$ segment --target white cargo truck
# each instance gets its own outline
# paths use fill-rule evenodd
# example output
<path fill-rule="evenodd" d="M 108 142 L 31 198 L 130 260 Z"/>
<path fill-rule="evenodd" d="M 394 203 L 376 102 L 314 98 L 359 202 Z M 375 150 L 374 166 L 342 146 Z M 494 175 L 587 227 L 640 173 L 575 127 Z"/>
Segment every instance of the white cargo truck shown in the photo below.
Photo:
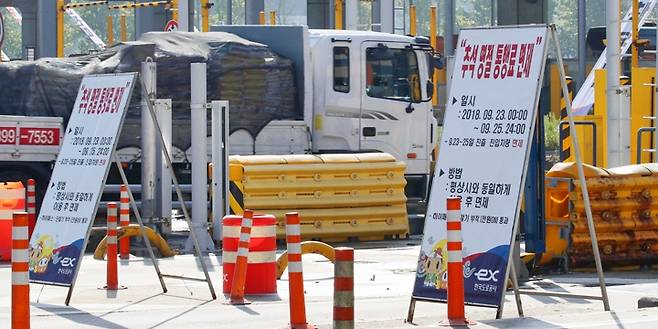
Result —
<path fill-rule="evenodd" d="M 232 33 L 249 40 L 265 44 L 276 53 L 293 61 L 299 101 L 303 109 L 303 121 L 271 121 L 255 138 L 245 131 L 237 131 L 230 135 L 230 154 L 346 153 L 367 152 L 387 152 L 407 164 L 407 196 L 412 202 L 425 201 L 430 173 L 430 165 L 435 138 L 434 131 L 437 125 L 430 100 L 432 91 L 431 72 L 439 60 L 432 57 L 428 39 L 368 31 L 324 30 L 310 30 L 302 26 L 214 26 L 212 30 Z"/>

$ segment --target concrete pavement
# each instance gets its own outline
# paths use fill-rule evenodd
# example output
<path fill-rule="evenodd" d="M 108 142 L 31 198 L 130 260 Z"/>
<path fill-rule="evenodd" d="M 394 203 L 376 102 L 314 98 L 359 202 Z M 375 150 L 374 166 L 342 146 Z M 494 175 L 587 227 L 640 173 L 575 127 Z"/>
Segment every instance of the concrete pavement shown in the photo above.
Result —
<path fill-rule="evenodd" d="M 169 291 L 163 294 L 150 261 L 133 257 L 119 265 L 119 283 L 129 288 L 115 293 L 97 289 L 105 282 L 105 262 L 85 256 L 70 307 L 63 306 L 67 288 L 33 284 L 31 288 L 32 314 L 32 328 L 234 328 L 238 329 L 283 328 L 288 324 L 288 287 L 286 274 L 278 283 L 278 295 L 250 297 L 254 304 L 239 307 L 221 304 L 225 298 L 221 290 L 221 257 L 213 255 L 204 258 L 210 269 L 218 300 L 212 301 L 206 283 L 165 278 Z M 584 328 L 658 328 L 658 309 L 637 310 L 637 300 L 643 296 L 658 296 L 658 275 L 655 271 L 607 273 L 612 312 L 603 312 L 602 302 L 598 301 L 522 295 L 526 319 L 518 319 L 513 295 L 507 293 L 504 320 L 494 321 L 495 309 L 467 307 L 467 316 L 479 322 L 476 328 L 556 328 L 561 327 Z M 409 304 L 419 247 L 416 240 L 359 244 L 355 253 L 355 308 L 357 328 L 389 328 L 393 329 L 436 328 L 436 324 L 445 319 L 446 305 L 422 302 L 417 303 L 414 325 L 404 323 Z M 333 284 L 333 265 L 318 255 L 304 255 L 304 265 L 307 317 L 310 323 L 318 325 L 322 328 L 331 328 Z M 550 290 L 594 295 L 599 293 L 595 274 L 570 274 L 544 277 L 525 284 L 524 289 Z M 184 255 L 158 261 L 163 273 L 189 276 L 203 278 L 199 264 L 193 256 Z M 0 268 L 0 328 L 8 328 L 10 324 L 10 266 L 4 263 Z"/>

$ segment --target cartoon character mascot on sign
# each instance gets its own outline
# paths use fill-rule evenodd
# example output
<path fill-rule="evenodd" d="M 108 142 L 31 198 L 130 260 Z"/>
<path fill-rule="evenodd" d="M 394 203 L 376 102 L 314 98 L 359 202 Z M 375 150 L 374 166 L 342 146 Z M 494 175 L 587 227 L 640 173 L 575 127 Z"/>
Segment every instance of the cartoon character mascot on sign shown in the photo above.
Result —
<path fill-rule="evenodd" d="M 434 245 L 428 254 L 422 254 L 419 260 L 417 272 L 418 277 L 424 277 L 423 284 L 427 287 L 433 287 L 437 289 L 446 289 L 447 285 L 447 261 L 446 263 L 447 255 L 447 240 L 441 240 Z"/>
<path fill-rule="evenodd" d="M 42 273 L 46 271 L 49 262 L 52 256 L 53 252 L 54 243 L 52 238 L 48 234 L 43 236 L 39 237 L 34 245 L 30 245 L 29 252 L 29 269 L 35 273 Z"/>

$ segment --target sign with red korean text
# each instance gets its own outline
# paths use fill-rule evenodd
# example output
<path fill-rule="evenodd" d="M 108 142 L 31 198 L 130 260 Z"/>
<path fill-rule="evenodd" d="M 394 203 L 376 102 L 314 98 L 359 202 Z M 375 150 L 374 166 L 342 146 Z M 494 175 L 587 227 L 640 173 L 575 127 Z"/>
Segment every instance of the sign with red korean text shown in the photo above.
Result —
<path fill-rule="evenodd" d="M 418 299 L 446 301 L 447 266 L 446 199 L 450 196 L 461 196 L 462 235 L 463 239 L 462 247 L 465 300 L 469 305 L 500 306 L 506 287 L 506 274 L 522 186 L 524 181 L 540 88 L 544 70 L 547 46 L 548 30 L 546 26 L 520 26 L 461 30 L 457 47 L 449 99 L 446 109 L 441 142 L 425 222 L 424 233 L 414 286 L 413 296 Z"/>
<path fill-rule="evenodd" d="M 84 76 L 65 133 L 61 148 L 40 211 L 35 229 L 30 241 L 29 269 L 31 282 L 69 286 L 73 283 L 95 215 L 107 174 L 112 163 L 112 157 L 136 79 L 136 73 Z M 49 140 L 48 134 L 32 137 L 33 141 Z"/>

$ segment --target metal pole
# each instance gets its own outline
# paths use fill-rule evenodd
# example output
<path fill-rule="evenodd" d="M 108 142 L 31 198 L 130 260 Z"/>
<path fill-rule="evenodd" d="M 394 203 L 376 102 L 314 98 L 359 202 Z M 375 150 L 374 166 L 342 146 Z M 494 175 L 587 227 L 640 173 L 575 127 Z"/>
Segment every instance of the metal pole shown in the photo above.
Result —
<path fill-rule="evenodd" d="M 208 214 L 207 185 L 208 184 L 207 169 L 208 162 L 207 154 L 207 90 L 206 63 L 191 63 L 191 121 L 192 183 L 192 226 L 190 230 L 194 230 L 199 242 L 200 247 L 202 251 L 210 252 L 214 250 L 214 246 L 207 231 Z M 185 250 L 192 251 L 192 236 L 187 239 Z"/>
<path fill-rule="evenodd" d="M 653 146 L 654 150 L 653 157 L 653 162 L 658 162 L 658 97 L 654 97 L 655 101 L 654 116 L 653 122 L 655 130 L 653 134 L 654 140 Z M 657 46 L 656 65 L 656 74 L 654 80 L 654 92 L 657 94 L 654 96 L 658 96 L 658 48 Z M 658 15 L 658 6 L 655 6 L 656 15 Z M 657 41 L 658 39 L 658 27 L 656 30 Z"/>
<path fill-rule="evenodd" d="M 180 0 L 171 0 L 171 5 L 170 9 L 171 13 L 171 19 L 177 22 L 179 22 L 178 17 L 178 1 Z"/>
<path fill-rule="evenodd" d="M 603 273 L 597 238 L 592 215 L 590 200 L 587 188 L 578 138 L 572 138 L 572 146 L 574 151 L 581 190 L 583 198 L 587 221 L 597 272 L 605 311 L 610 311 L 608 296 Z M 564 70 L 564 64 L 562 59 L 560 47 L 555 26 L 551 24 L 551 35 L 554 41 L 556 49 L 558 65 L 563 95 L 568 95 L 568 88 L 566 82 L 566 74 Z M 570 132 L 571 136 L 577 136 L 575 125 L 573 117 L 571 99 L 566 96 L 566 109 L 568 117 Z M 608 4 L 612 1 L 618 4 L 617 0 L 609 0 Z M 616 51 L 619 52 L 619 46 Z"/>
<path fill-rule="evenodd" d="M 639 35 L 638 37 L 639 11 L 639 0 L 632 0 L 632 21 L 631 28 L 632 34 L 631 32 L 632 42 L 631 47 L 632 51 L 631 66 L 633 68 L 639 67 L 639 52 L 638 43 Z"/>
<path fill-rule="evenodd" d="M 120 18 L 120 34 L 121 42 L 126 42 L 127 40 L 127 30 L 126 15 L 121 15 Z"/>
<path fill-rule="evenodd" d="M 222 219 L 227 213 L 226 200 L 226 196 L 225 192 L 228 185 L 227 175 L 228 169 L 228 152 L 227 148 L 228 144 L 228 123 L 229 101 L 211 101 L 212 115 L 212 133 L 211 131 L 212 139 L 212 200 L 213 228 L 214 238 L 217 242 L 222 240 Z"/>
<path fill-rule="evenodd" d="M 434 53 L 437 53 L 437 6 L 430 6 L 430 44 L 432 48 Z M 438 70 L 432 67 L 431 70 L 433 72 L 432 77 L 433 88 L 432 101 L 432 105 L 434 108 L 438 108 L 438 99 L 439 101 L 438 92 L 438 86 L 439 74 Z"/>
<path fill-rule="evenodd" d="M 266 24 L 265 17 L 265 12 L 263 11 L 259 11 L 258 18 L 259 16 L 259 25 L 264 25 Z"/>
<path fill-rule="evenodd" d="M 578 66 L 578 83 L 581 87 L 584 83 L 586 75 L 586 36 L 586 0 L 578 0 Z"/>
<path fill-rule="evenodd" d="M 621 58 L 620 51 L 620 7 L 619 0 L 606 0 L 606 20 L 607 24 L 606 31 L 607 47 L 606 58 L 607 80 L 607 89 L 606 87 L 607 101 L 606 107 L 607 113 L 607 167 L 614 167 L 624 165 L 622 158 L 622 152 L 625 152 L 622 147 L 622 139 L 620 135 L 621 131 L 616 128 L 619 127 L 621 119 L 621 91 L 619 79 L 620 79 L 620 62 Z"/>
<path fill-rule="evenodd" d="M 165 159 L 165 151 L 170 157 L 172 153 L 172 104 L 171 99 L 156 100 L 156 112 L 157 120 L 161 130 L 162 137 L 165 143 L 164 147 L 160 146 L 158 156 L 157 154 L 159 184 L 158 185 L 158 191 L 160 207 L 160 216 L 163 220 L 167 221 L 171 219 L 172 201 L 172 182 L 170 170 Z"/>
<path fill-rule="evenodd" d="M 347 30 L 358 30 L 358 6 L 359 0 L 345 0 L 345 13 L 344 11 L 345 17 L 345 24 Z"/>
<path fill-rule="evenodd" d="M 270 17 L 270 25 L 276 25 L 276 12 L 274 11 L 270 11 L 269 15 Z"/>
<path fill-rule="evenodd" d="M 232 4 L 232 0 L 227 0 L 226 17 L 226 25 L 232 25 L 233 23 L 233 19 Z"/>
<path fill-rule="evenodd" d="M 201 20 L 201 31 L 204 32 L 209 32 L 209 11 L 212 6 L 212 5 L 209 0 L 200 0 Z"/>
<path fill-rule="evenodd" d="M 156 98 L 157 86 L 157 64 L 148 58 L 147 61 L 142 63 L 142 71 L 141 78 L 147 88 L 142 95 L 141 114 L 141 182 L 143 187 L 141 194 L 141 213 L 147 225 L 151 223 L 152 219 L 156 217 L 156 187 L 157 175 L 156 171 L 157 165 L 156 135 L 155 128 L 153 121 L 149 115 L 148 103 Z"/>
<path fill-rule="evenodd" d="M 445 56 L 452 56 L 454 53 L 453 45 L 454 43 L 453 39 L 454 31 L 454 4 L 453 0 L 445 0 L 445 13 L 444 42 Z"/>
<path fill-rule="evenodd" d="M 343 4 L 344 0 L 334 0 L 334 14 L 335 20 L 334 18 L 335 24 L 335 29 L 338 30 L 342 30 L 343 28 Z"/>
<path fill-rule="evenodd" d="M 57 14 L 56 12 L 57 18 L 57 57 L 64 58 L 64 4 L 64 0 L 57 0 Z"/>
<path fill-rule="evenodd" d="M 410 35 L 415 36 L 417 33 L 417 23 L 416 6 L 414 5 L 410 5 L 409 8 L 409 17 Z"/>
<path fill-rule="evenodd" d="M 187 32 L 189 32 L 189 1 L 187 0 L 178 0 L 178 14 L 177 12 L 178 20 L 178 31 Z"/>
<path fill-rule="evenodd" d="M 113 17 L 110 15 L 108 15 L 107 18 L 107 47 L 111 47 L 114 43 L 114 36 L 113 21 Z"/>
<path fill-rule="evenodd" d="M 141 209 L 145 224 L 150 224 L 153 218 L 157 217 L 155 207 L 156 164 L 156 160 L 155 127 L 148 113 L 148 103 L 155 98 L 157 90 L 157 64 L 148 58 L 147 61 L 142 63 L 142 79 L 147 89 L 142 94 L 141 129 L 141 159 L 142 163 L 141 170 L 142 191 L 141 196 L 142 205 Z"/>

